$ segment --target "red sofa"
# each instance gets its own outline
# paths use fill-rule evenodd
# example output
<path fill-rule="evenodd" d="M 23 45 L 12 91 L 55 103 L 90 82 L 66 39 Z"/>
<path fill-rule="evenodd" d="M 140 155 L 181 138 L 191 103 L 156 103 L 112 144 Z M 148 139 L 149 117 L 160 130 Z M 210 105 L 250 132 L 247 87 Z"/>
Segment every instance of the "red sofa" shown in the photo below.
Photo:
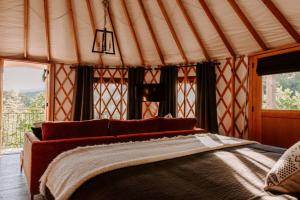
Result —
<path fill-rule="evenodd" d="M 65 151 L 81 146 L 100 144 L 105 144 L 119 142 L 145 140 L 153 138 L 170 137 L 180 135 L 185 135 L 197 133 L 203 131 L 203 129 L 195 128 L 196 123 L 196 119 L 190 118 L 177 118 L 173 119 L 157 118 L 142 120 L 109 120 L 105 119 L 101 120 L 94 120 L 79 122 L 47 122 L 42 125 L 42 140 L 38 139 L 33 133 L 26 133 L 25 135 L 23 157 L 23 166 L 29 189 L 32 196 L 39 193 L 39 180 L 50 162 L 59 154 Z"/>

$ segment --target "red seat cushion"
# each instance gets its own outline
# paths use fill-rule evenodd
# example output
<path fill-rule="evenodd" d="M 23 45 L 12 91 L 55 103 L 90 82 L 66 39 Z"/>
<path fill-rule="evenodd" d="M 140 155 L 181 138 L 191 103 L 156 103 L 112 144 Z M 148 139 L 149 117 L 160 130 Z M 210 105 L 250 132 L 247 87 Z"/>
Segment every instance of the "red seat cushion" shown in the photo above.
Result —
<path fill-rule="evenodd" d="M 194 118 L 159 118 L 159 131 L 168 131 L 185 130 L 192 130 L 196 126 L 197 120 Z"/>
<path fill-rule="evenodd" d="M 110 120 L 109 125 L 109 129 L 111 134 L 114 135 L 128 134 L 137 133 L 156 132 L 158 131 L 159 120 L 156 118 L 150 118 L 152 119 L 138 120 Z"/>
<path fill-rule="evenodd" d="M 105 136 L 109 135 L 108 128 L 109 119 L 102 119 L 100 120 L 89 120 L 85 121 L 67 122 L 47 122 L 42 124 L 42 136 L 43 140 L 47 140 L 66 139 L 71 138 L 90 137 Z"/>

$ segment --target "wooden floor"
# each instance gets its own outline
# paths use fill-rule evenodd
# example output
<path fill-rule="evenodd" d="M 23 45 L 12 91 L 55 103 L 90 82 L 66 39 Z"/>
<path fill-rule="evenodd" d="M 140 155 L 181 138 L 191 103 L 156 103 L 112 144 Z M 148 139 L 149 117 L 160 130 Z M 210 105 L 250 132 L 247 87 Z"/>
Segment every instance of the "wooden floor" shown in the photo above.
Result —
<path fill-rule="evenodd" d="M 27 188 L 26 181 L 23 173 L 20 172 L 19 155 L 20 154 L 11 154 L 1 155 L 0 153 L 0 200 L 29 200 L 29 194 Z M 41 199 L 42 198 L 35 196 L 35 200 Z"/>

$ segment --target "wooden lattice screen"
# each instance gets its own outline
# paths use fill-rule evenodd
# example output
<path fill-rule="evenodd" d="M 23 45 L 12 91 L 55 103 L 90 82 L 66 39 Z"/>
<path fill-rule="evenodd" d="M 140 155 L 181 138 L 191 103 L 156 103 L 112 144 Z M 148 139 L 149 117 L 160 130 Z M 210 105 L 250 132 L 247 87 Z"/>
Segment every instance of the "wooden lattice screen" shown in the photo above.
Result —
<path fill-rule="evenodd" d="M 73 94 L 75 75 L 75 71 L 71 69 L 70 70 L 70 66 L 61 64 L 57 64 L 53 67 L 55 67 L 54 83 L 55 87 L 54 100 L 54 121 L 70 121 L 71 119 L 72 104 L 73 98 Z"/>
<path fill-rule="evenodd" d="M 123 69 L 100 69 L 95 71 L 95 77 L 97 81 L 94 85 L 94 114 L 95 118 L 108 118 L 119 119 L 123 120 L 126 119 L 127 111 L 127 90 L 128 92 L 127 75 L 128 71 Z"/>
<path fill-rule="evenodd" d="M 177 116 L 180 117 L 195 117 L 195 110 L 196 90 L 196 67 L 194 66 L 192 67 L 185 67 L 179 68 L 178 74 L 177 95 Z"/>
<path fill-rule="evenodd" d="M 248 125 L 247 110 L 245 110 L 247 106 L 248 84 L 247 86 L 248 70 L 247 57 L 243 56 L 236 59 L 229 58 L 224 61 L 216 68 L 217 82 L 217 108 L 219 128 L 219 132 L 225 135 L 243 138 L 247 138 L 248 133 Z"/>
<path fill-rule="evenodd" d="M 142 105 L 142 115 L 143 119 L 145 119 L 157 116 L 158 112 L 159 103 L 157 102 L 143 102 Z M 154 70 L 156 69 L 149 70 L 152 68 L 147 68 L 145 71 L 144 83 L 151 84 L 159 83 L 160 79 L 160 70 Z"/>

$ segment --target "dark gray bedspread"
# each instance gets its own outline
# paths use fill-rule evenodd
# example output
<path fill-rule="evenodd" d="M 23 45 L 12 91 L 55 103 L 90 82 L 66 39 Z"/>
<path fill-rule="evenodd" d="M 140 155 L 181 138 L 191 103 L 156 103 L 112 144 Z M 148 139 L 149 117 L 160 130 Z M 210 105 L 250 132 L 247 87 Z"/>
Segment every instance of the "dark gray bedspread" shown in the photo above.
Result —
<path fill-rule="evenodd" d="M 208 200 L 221 200 L 230 199 L 234 200 L 261 199 L 267 200 L 272 199 L 296 199 L 300 196 L 299 194 L 285 195 L 268 193 L 263 190 L 264 180 L 267 173 L 284 151 L 283 149 L 257 144 L 249 145 L 197 154 L 169 160 L 148 164 L 120 169 L 99 175 L 85 183 L 72 195 L 71 200 L 136 200 L 199 200 L 203 199 Z M 48 190 L 47 199 L 53 199 Z"/>

